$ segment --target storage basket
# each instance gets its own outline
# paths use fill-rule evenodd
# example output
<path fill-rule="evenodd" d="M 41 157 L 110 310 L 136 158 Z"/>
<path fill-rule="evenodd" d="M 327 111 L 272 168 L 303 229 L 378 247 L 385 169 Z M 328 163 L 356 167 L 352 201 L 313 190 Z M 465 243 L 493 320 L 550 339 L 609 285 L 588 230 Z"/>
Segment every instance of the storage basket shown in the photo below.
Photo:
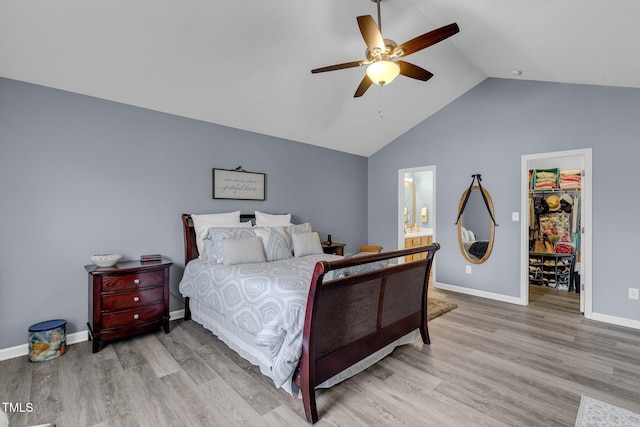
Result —
<path fill-rule="evenodd" d="M 33 362 L 47 361 L 58 357 L 65 353 L 66 349 L 66 320 L 62 319 L 55 319 L 34 324 L 29 327 L 29 360 Z"/>
<path fill-rule="evenodd" d="M 559 168 L 552 168 L 548 169 L 534 169 L 530 183 L 531 186 L 530 189 L 535 190 L 543 190 L 556 189 L 560 187 L 558 186 L 559 180 Z M 551 188 L 545 187 L 541 188 L 537 186 L 537 176 L 536 176 L 538 172 L 547 172 L 551 173 L 555 175 L 555 186 Z"/>

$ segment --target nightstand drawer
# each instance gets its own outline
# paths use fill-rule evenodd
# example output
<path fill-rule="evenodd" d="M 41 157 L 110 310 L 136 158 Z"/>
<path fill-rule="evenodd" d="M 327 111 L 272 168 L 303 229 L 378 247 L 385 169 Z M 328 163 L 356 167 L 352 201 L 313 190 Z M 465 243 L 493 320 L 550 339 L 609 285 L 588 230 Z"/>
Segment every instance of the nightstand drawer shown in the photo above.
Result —
<path fill-rule="evenodd" d="M 115 328 L 125 326 L 129 327 L 137 324 L 155 320 L 162 319 L 163 313 L 164 312 L 162 303 L 133 309 L 120 311 L 102 315 L 102 328 L 105 329 Z"/>
<path fill-rule="evenodd" d="M 102 291 L 106 292 L 124 290 L 131 290 L 158 285 L 162 285 L 164 282 L 164 270 L 156 270 L 154 271 L 108 276 L 103 277 L 102 284 Z"/>
<path fill-rule="evenodd" d="M 164 293 L 164 289 L 163 285 L 158 287 L 130 292 L 107 295 L 102 296 L 102 308 L 103 312 L 106 311 L 129 309 L 152 304 L 163 302 Z"/>
<path fill-rule="evenodd" d="M 172 262 L 163 257 L 159 262 L 126 261 L 121 262 L 112 267 L 100 267 L 88 264 L 85 268 L 89 274 L 89 308 L 89 320 L 87 324 L 94 354 L 100 350 L 104 342 L 119 339 L 153 331 L 161 325 L 165 333 L 169 333 L 169 275 Z"/>

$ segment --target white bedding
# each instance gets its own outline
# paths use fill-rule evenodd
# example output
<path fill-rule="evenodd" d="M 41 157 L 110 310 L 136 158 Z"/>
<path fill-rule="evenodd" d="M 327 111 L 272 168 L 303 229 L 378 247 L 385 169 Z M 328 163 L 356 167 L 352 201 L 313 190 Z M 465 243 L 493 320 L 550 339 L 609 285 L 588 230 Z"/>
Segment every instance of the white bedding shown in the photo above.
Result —
<path fill-rule="evenodd" d="M 314 265 L 320 260 L 334 260 L 342 257 L 326 254 L 317 254 L 263 263 L 234 265 L 208 264 L 199 259 L 189 262 L 179 286 L 182 295 L 190 298 L 191 318 L 211 331 L 245 359 L 260 367 L 262 373 L 272 378 L 276 386 L 296 395 L 297 390 L 291 379 L 300 358 L 306 303 Z M 324 383 L 319 387 L 328 387 L 365 369 L 391 352 L 396 346 L 412 342 L 417 338 L 416 330 Z"/>
<path fill-rule="evenodd" d="M 259 368 L 264 375 L 272 379 L 272 366 L 268 352 L 266 348 L 255 344 L 255 336 L 248 333 L 236 325 L 227 318 L 209 307 L 196 300 L 190 300 L 192 320 L 202 325 L 209 330 L 228 346 L 243 358 Z M 388 355 L 398 346 L 416 342 L 420 336 L 417 329 L 381 349 L 319 385 L 315 388 L 329 388 L 338 383 L 355 375 L 373 365 Z M 281 388 L 294 396 L 299 396 L 299 391 L 291 376 L 282 384 Z"/>
<path fill-rule="evenodd" d="M 270 262 L 229 265 L 219 264 L 207 264 L 200 260 L 194 260 L 188 264 L 179 288 L 183 295 L 200 301 L 205 305 L 229 318 L 230 321 L 255 337 L 256 344 L 267 349 L 271 362 L 272 377 L 279 388 L 292 374 L 297 365 L 300 355 L 307 298 L 314 266 L 318 260 L 340 259 L 339 256 L 323 254 L 295 257 Z"/>

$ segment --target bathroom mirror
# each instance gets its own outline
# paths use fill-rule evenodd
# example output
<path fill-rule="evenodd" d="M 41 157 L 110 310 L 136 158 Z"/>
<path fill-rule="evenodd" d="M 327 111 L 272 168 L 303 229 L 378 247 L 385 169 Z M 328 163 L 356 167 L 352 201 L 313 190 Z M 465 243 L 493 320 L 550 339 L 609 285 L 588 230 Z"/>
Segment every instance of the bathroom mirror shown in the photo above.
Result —
<path fill-rule="evenodd" d="M 495 223 L 494 220 L 494 210 L 492 200 L 488 191 L 480 186 L 473 185 L 463 192 L 459 205 L 458 212 L 462 212 L 457 223 L 458 241 L 461 252 L 466 260 L 475 264 L 480 264 L 484 262 L 488 259 L 491 252 L 494 240 Z"/>
<path fill-rule="evenodd" d="M 410 227 L 414 227 L 416 223 L 416 190 L 415 185 L 410 178 L 405 178 L 405 197 L 404 218 L 405 228 Z"/>

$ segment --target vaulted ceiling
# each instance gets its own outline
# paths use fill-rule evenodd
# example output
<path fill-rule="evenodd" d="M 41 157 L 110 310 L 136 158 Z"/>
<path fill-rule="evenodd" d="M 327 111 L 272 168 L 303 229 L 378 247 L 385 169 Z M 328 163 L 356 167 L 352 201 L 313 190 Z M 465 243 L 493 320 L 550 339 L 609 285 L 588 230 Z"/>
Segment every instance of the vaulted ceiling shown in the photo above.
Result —
<path fill-rule="evenodd" d="M 356 21 L 358 15 L 372 15 L 377 22 L 376 3 L 369 0 L 274 0 L 263 2 L 244 0 L 221 1 L 217 0 L 3 0 L 0 4 L 0 76 L 333 149 L 368 157 L 488 77 L 640 88 L 640 2 L 636 0 L 546 0 L 381 0 L 383 36 L 401 43 L 454 21 L 461 27 L 458 34 L 404 59 L 435 74 L 431 80 L 423 82 L 400 76 L 386 87 L 372 86 L 361 99 L 352 97 L 364 75 L 365 66 L 313 75 L 311 69 L 365 58 L 365 46 Z"/>

